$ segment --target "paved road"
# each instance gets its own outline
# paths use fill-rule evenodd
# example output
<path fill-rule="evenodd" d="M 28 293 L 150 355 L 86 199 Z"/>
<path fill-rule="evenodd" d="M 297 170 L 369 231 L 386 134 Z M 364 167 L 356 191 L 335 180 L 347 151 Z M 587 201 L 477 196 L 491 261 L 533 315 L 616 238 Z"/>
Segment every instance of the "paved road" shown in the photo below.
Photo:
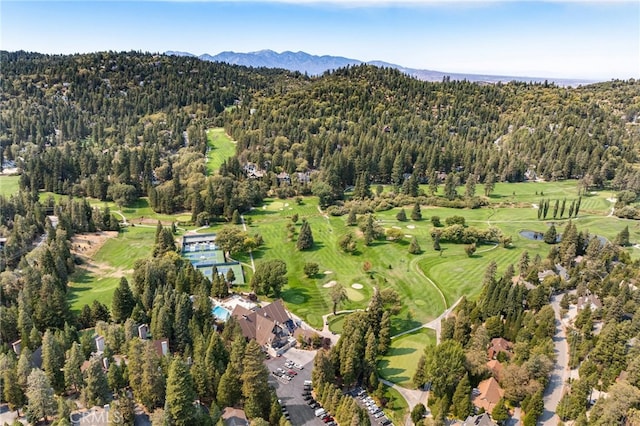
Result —
<path fill-rule="evenodd" d="M 563 294 L 557 294 L 552 297 L 551 304 L 555 313 L 556 321 L 555 319 L 556 331 L 553 339 L 556 362 L 549 381 L 544 393 L 544 411 L 539 420 L 539 424 L 550 426 L 559 424 L 560 419 L 556 414 L 557 407 L 563 395 L 566 381 L 569 376 L 569 370 L 568 366 L 569 356 L 569 350 L 567 342 L 565 329 L 561 321 L 561 311 L 560 304 Z"/>

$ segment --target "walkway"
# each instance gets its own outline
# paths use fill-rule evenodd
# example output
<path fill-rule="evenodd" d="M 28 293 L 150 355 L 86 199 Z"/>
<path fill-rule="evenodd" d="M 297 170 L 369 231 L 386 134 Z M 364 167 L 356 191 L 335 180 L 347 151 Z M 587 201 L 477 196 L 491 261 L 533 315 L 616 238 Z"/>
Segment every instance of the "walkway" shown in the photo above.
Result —
<path fill-rule="evenodd" d="M 255 264 L 254 259 L 252 254 L 252 250 L 249 250 L 249 254 L 248 252 L 251 262 L 251 268 L 255 273 Z M 244 215 L 240 215 L 240 217 L 243 228 L 244 231 L 247 232 L 247 228 L 246 223 L 244 217 Z"/>
<path fill-rule="evenodd" d="M 415 390 L 402 387 L 387 380 L 380 378 L 380 382 L 384 383 L 387 386 L 391 387 L 401 394 L 403 398 L 407 401 L 408 405 L 409 413 L 417 405 L 421 403 L 427 408 L 428 391 Z M 405 424 L 409 426 L 413 425 L 413 423 L 410 416 L 407 416 Z"/>

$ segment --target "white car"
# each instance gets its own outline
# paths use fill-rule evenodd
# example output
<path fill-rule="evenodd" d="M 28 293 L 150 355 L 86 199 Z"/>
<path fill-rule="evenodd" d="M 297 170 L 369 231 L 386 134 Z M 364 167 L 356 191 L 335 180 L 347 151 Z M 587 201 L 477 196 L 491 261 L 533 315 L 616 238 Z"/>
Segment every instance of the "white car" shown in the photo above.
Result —
<path fill-rule="evenodd" d="M 301 364 L 295 363 L 293 365 L 294 368 L 301 370 L 304 368 Z"/>

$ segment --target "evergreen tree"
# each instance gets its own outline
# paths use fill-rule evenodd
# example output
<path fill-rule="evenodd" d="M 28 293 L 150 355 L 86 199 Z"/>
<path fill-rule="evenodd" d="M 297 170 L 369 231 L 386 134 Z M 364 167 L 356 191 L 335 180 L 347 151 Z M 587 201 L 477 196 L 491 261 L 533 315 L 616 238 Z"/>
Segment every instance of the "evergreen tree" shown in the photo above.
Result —
<path fill-rule="evenodd" d="M 420 254 L 422 250 L 415 236 L 413 236 L 410 242 L 409 248 L 408 250 L 410 254 Z"/>
<path fill-rule="evenodd" d="M 95 405 L 101 406 L 108 402 L 110 393 L 107 378 L 103 370 L 103 362 L 101 357 L 97 356 L 91 358 L 89 366 L 85 373 L 85 384 L 82 394 L 87 406 L 91 407 Z"/>
<path fill-rule="evenodd" d="M 348 214 L 347 220 L 346 223 L 349 226 L 353 226 L 357 224 L 357 217 L 356 212 L 354 208 L 351 208 Z"/>
<path fill-rule="evenodd" d="M 37 423 L 40 419 L 44 418 L 45 422 L 48 422 L 48 417 L 53 415 L 56 411 L 56 407 L 54 395 L 54 391 L 45 373 L 41 370 L 36 368 L 32 370 L 28 377 L 26 394 L 28 401 L 26 412 L 27 419 L 33 424 Z"/>
<path fill-rule="evenodd" d="M 217 391 L 217 401 L 220 406 L 224 407 L 229 406 L 233 406 L 240 401 L 242 394 L 242 382 L 240 376 L 241 372 L 235 363 L 231 362 L 227 366 L 225 371 L 220 379 Z"/>
<path fill-rule="evenodd" d="M 494 421 L 495 421 L 499 424 L 503 424 L 509 418 L 509 414 L 503 398 L 502 397 L 493 409 L 490 414 Z"/>
<path fill-rule="evenodd" d="M 620 246 L 625 247 L 630 245 L 629 234 L 629 230 L 628 226 L 625 226 L 617 235 L 614 240 L 615 244 L 619 245 Z"/>
<path fill-rule="evenodd" d="M 179 357 L 175 357 L 170 364 L 167 380 L 166 395 L 165 411 L 171 418 L 176 426 L 189 426 L 194 424 L 195 416 L 195 411 L 194 402 L 196 398 L 193 381 L 192 377 L 187 366 Z"/>
<path fill-rule="evenodd" d="M 492 169 L 486 176 L 485 178 L 484 185 L 484 193 L 486 197 L 489 197 L 494 190 L 495 188 L 495 173 Z"/>
<path fill-rule="evenodd" d="M 412 409 L 411 414 L 411 419 L 415 425 L 419 425 L 423 424 L 423 419 L 426 413 L 426 407 L 421 403 L 419 403 Z"/>
<path fill-rule="evenodd" d="M 465 419 L 472 412 L 471 395 L 471 385 L 469 379 L 468 374 L 465 374 L 456 387 L 452 399 L 452 410 L 455 417 L 459 419 Z"/>
<path fill-rule="evenodd" d="M 556 219 L 557 217 L 559 206 L 559 201 L 560 200 L 556 199 L 554 204 L 553 211 L 553 219 Z"/>
<path fill-rule="evenodd" d="M 336 311 L 338 305 L 342 302 L 348 299 L 346 291 L 344 287 L 339 284 L 335 284 L 330 290 L 330 297 L 332 301 L 333 309 L 333 313 L 335 317 Z"/>
<path fill-rule="evenodd" d="M 121 277 L 118 287 L 114 291 L 112 303 L 111 314 L 115 322 L 121 323 L 130 317 L 136 303 L 133 294 L 125 277 Z"/>
<path fill-rule="evenodd" d="M 378 353 L 385 354 L 389 348 L 391 344 L 391 315 L 389 310 L 385 310 L 382 315 L 380 323 L 380 329 L 378 335 Z"/>
<path fill-rule="evenodd" d="M 465 188 L 465 197 L 468 198 L 472 198 L 475 196 L 476 178 L 473 174 L 469 174 L 469 175 L 466 181 Z"/>
<path fill-rule="evenodd" d="M 418 202 L 416 202 L 413 207 L 411 214 L 411 218 L 413 221 L 417 221 L 422 220 L 422 217 L 420 205 Z"/>
<path fill-rule="evenodd" d="M 270 389 L 268 383 L 269 372 L 263 362 L 264 356 L 259 344 L 255 340 L 251 340 L 247 345 L 243 359 L 243 371 L 241 375 L 242 385 L 242 393 L 245 399 L 244 408 L 246 413 L 249 418 L 261 417 L 262 418 L 268 418 L 270 410 Z"/>
<path fill-rule="evenodd" d="M 582 197 L 580 196 L 577 201 L 575 207 L 574 212 L 574 216 L 572 217 L 577 217 L 579 212 Z"/>
<path fill-rule="evenodd" d="M 457 176 L 453 173 L 449 173 L 445 179 L 444 188 L 444 195 L 447 199 L 451 201 L 455 199 L 458 195 L 456 190 L 457 180 Z"/>
<path fill-rule="evenodd" d="M 110 419 L 110 426 L 133 426 L 135 423 L 135 404 L 133 399 L 128 396 L 126 392 L 123 392 L 118 395 L 118 398 L 111 403 L 109 419 Z"/>
<path fill-rule="evenodd" d="M 233 212 L 231 221 L 232 223 L 237 225 L 241 224 L 241 217 L 239 212 L 236 208 Z"/>
<path fill-rule="evenodd" d="M 62 392 L 64 389 L 64 375 L 62 370 L 65 362 L 63 349 L 58 340 L 51 330 L 47 330 L 43 336 L 42 347 L 42 367 L 50 383 L 57 392 Z"/>
<path fill-rule="evenodd" d="M 3 384 L 3 398 L 8 404 L 10 410 L 15 410 L 19 416 L 20 415 L 19 410 L 25 404 L 26 400 L 23 390 L 19 384 L 15 366 L 10 368 L 6 368 L 2 376 Z"/>
<path fill-rule="evenodd" d="M 296 248 L 301 251 L 309 249 L 313 247 L 314 242 L 312 232 L 308 221 L 304 220 L 301 227 L 300 231 L 296 245 Z"/>
<path fill-rule="evenodd" d="M 365 245 L 369 246 L 373 241 L 374 239 L 373 218 L 371 214 L 368 214 L 366 218 L 365 226 L 363 232 Z"/>
<path fill-rule="evenodd" d="M 80 344 L 74 342 L 71 347 L 67 352 L 67 356 L 64 368 L 64 378 L 66 389 L 72 388 L 76 393 L 84 386 L 84 381 L 82 373 L 80 369 L 81 366 L 85 360 Z"/>
<path fill-rule="evenodd" d="M 396 219 L 399 221 L 403 222 L 407 220 L 406 212 L 405 212 L 404 208 L 400 208 L 402 209 L 396 214 Z"/>
<path fill-rule="evenodd" d="M 543 239 L 544 242 L 548 244 L 555 244 L 557 241 L 557 232 L 555 227 L 556 226 L 552 224 L 544 234 Z"/>
<path fill-rule="evenodd" d="M 431 196 L 433 196 L 437 193 L 438 187 L 438 172 L 434 170 L 429 180 L 429 192 Z"/>

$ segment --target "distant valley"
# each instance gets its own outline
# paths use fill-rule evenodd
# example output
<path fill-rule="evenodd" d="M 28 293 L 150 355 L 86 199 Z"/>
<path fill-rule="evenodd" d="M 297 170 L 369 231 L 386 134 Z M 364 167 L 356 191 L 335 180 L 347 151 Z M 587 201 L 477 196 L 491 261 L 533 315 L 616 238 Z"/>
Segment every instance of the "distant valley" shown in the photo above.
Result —
<path fill-rule="evenodd" d="M 326 71 L 353 65 L 357 65 L 365 63 L 381 67 L 395 68 L 406 74 L 423 81 L 438 82 L 448 77 L 452 80 L 465 80 L 473 82 L 494 84 L 500 82 L 518 81 L 542 83 L 546 81 L 555 83 L 560 86 L 575 86 L 595 83 L 595 80 L 550 78 L 542 77 L 493 75 L 452 73 L 432 70 L 408 68 L 403 66 L 382 61 L 365 61 L 337 56 L 324 55 L 319 56 L 300 51 L 296 52 L 287 51 L 280 53 L 270 50 L 260 50 L 260 51 L 244 53 L 229 51 L 225 51 L 215 55 L 205 54 L 198 56 L 189 52 L 171 51 L 165 51 L 167 55 L 197 57 L 201 60 L 253 67 L 280 68 L 312 75 L 320 75 Z"/>

